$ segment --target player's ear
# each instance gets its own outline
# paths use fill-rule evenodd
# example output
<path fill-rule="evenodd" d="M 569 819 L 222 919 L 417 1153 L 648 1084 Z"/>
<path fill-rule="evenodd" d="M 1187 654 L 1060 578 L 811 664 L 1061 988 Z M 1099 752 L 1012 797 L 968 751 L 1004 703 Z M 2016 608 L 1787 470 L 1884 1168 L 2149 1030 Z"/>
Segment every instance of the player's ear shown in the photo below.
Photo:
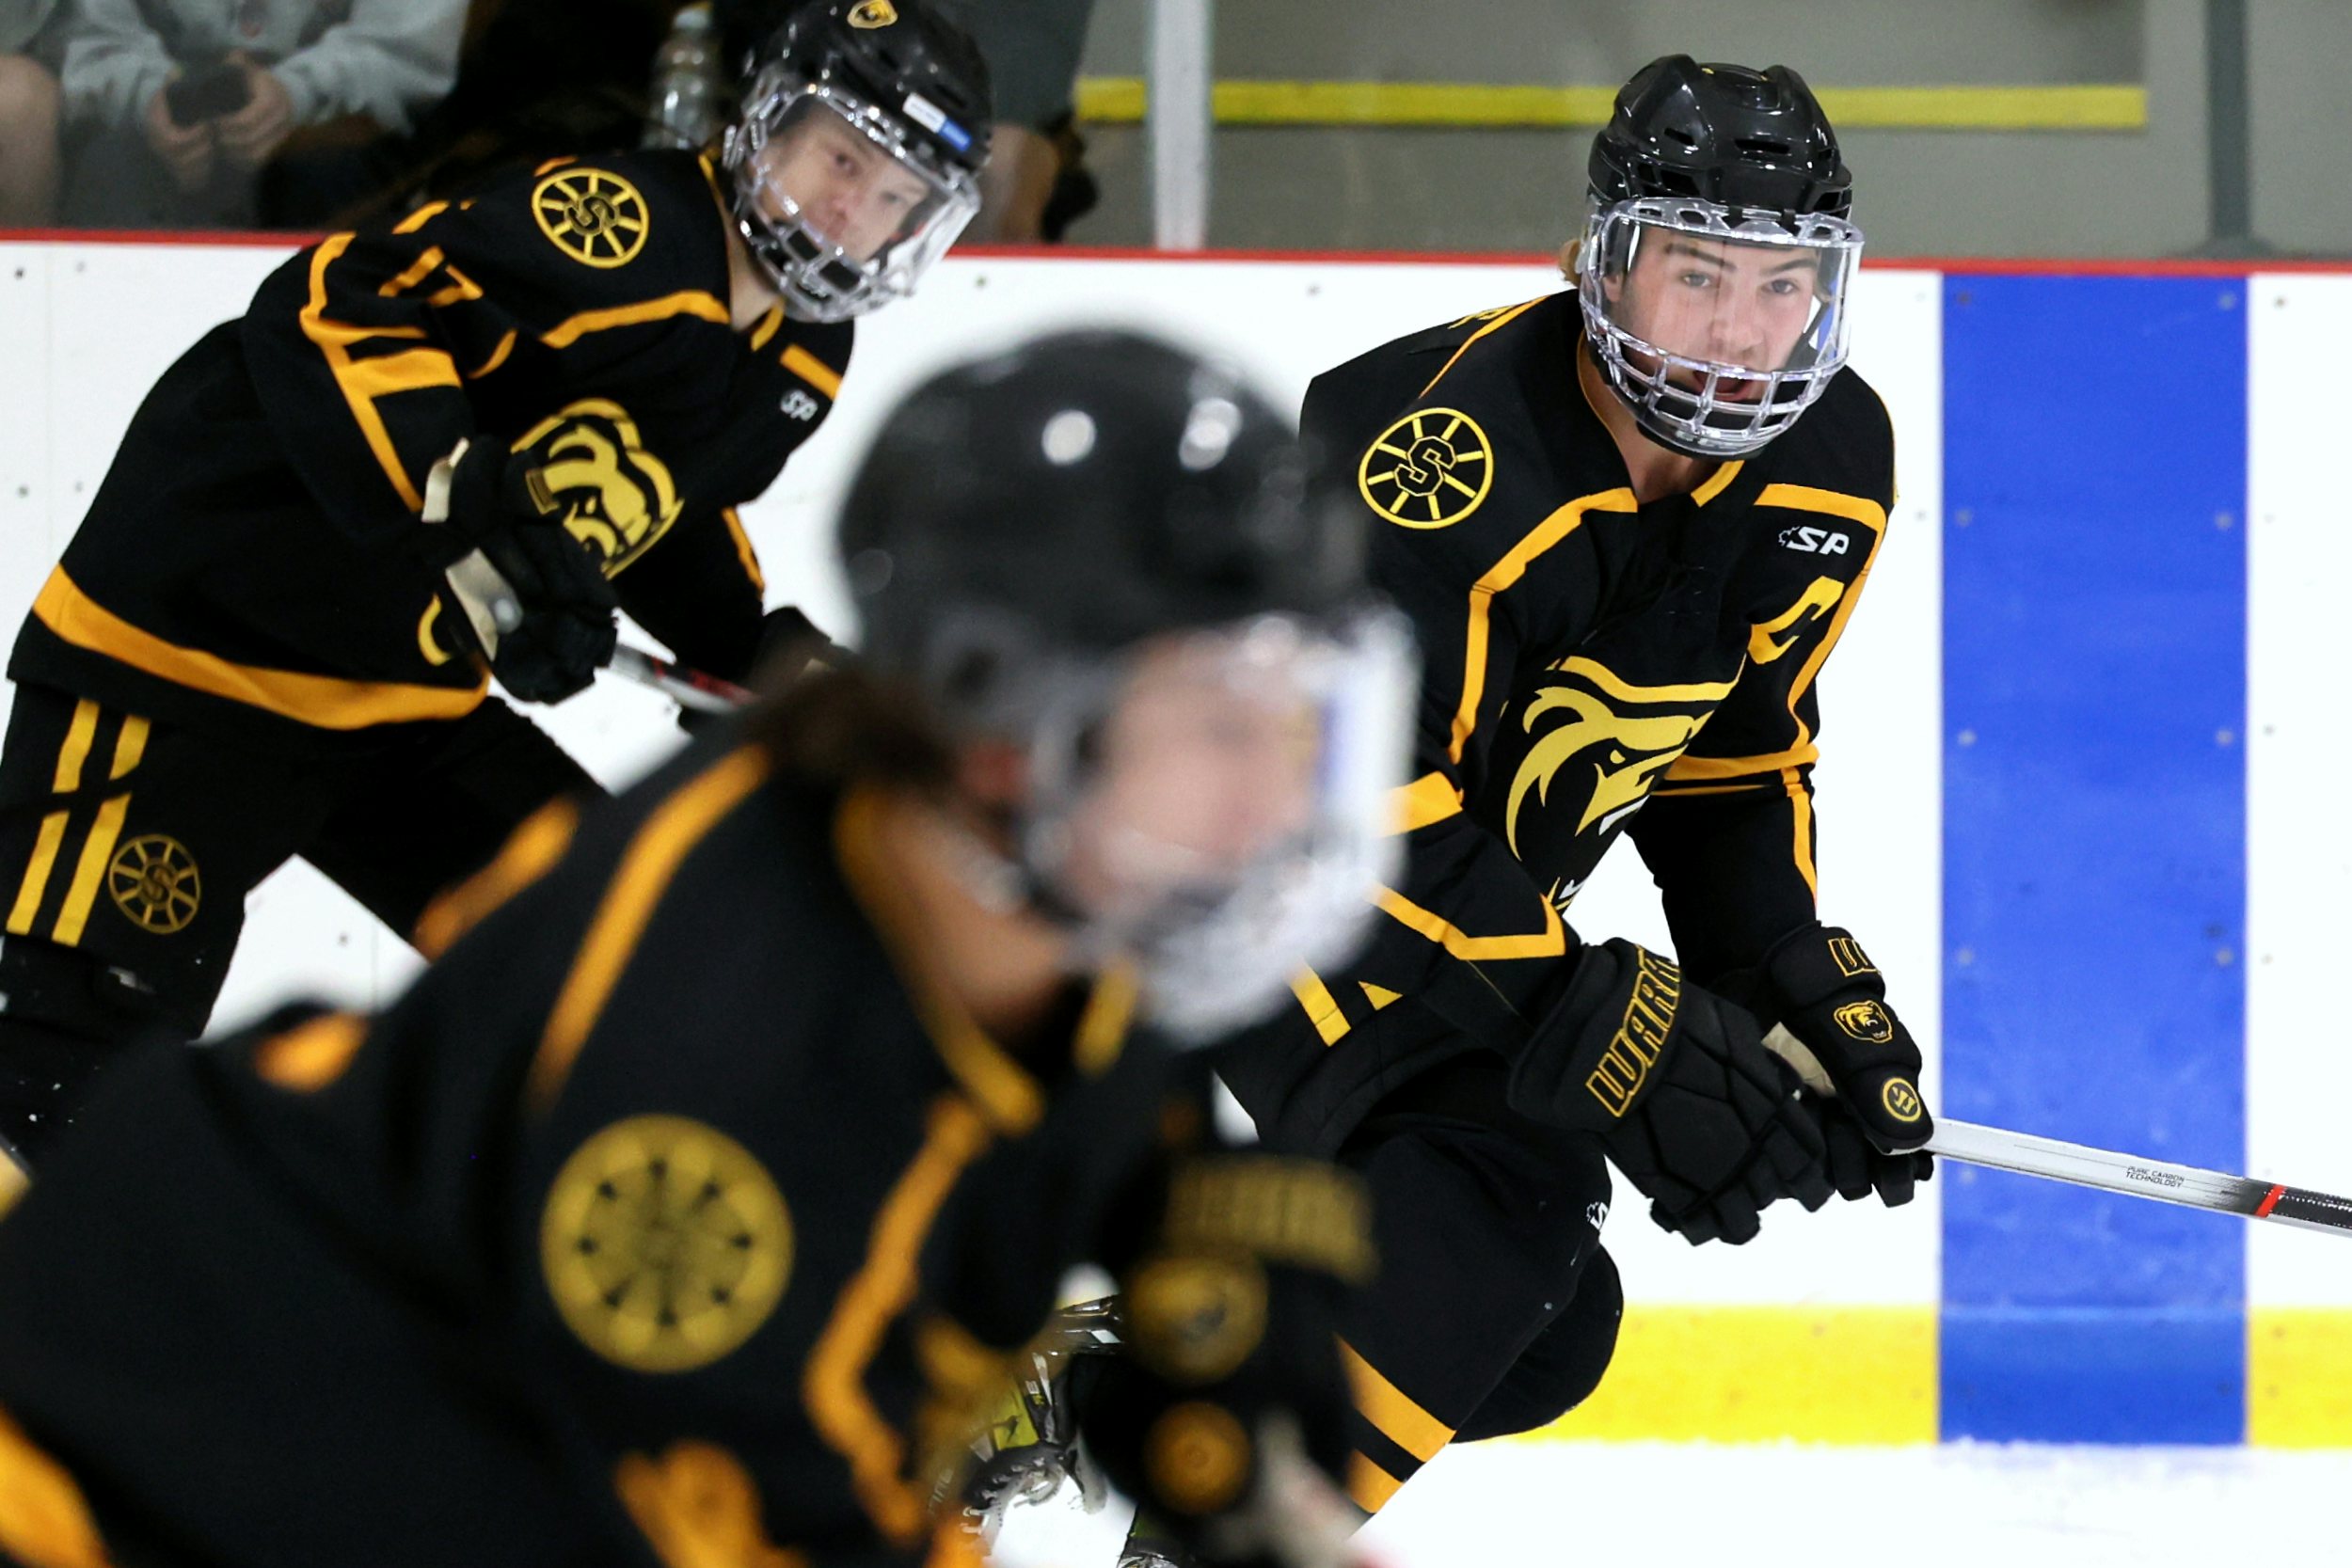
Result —
<path fill-rule="evenodd" d="M 1567 280 L 1574 282 L 1578 277 L 1578 265 L 1582 241 L 1579 238 L 1567 240 L 1559 249 L 1556 260 L 1559 270 Z"/>

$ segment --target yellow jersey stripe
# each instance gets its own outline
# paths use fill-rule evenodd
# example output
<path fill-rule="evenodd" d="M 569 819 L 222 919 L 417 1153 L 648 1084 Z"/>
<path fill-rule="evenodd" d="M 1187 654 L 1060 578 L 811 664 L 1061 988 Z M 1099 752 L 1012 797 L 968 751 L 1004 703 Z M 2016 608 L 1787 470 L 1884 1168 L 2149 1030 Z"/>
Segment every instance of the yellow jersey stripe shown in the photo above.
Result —
<path fill-rule="evenodd" d="M 87 597 L 60 567 L 55 569 L 33 604 L 33 615 L 65 642 L 109 657 L 175 684 L 232 700 L 317 727 L 347 731 L 385 722 L 461 717 L 477 707 L 488 690 L 486 674 L 467 689 L 352 680 L 237 664 L 215 655 L 173 643 L 131 625 Z"/>
<path fill-rule="evenodd" d="M 100 715 L 99 704 L 87 699 L 78 701 L 59 752 L 53 781 L 53 791 L 59 794 L 72 793 L 80 787 L 82 769 L 92 745 Z"/>
<path fill-rule="evenodd" d="M 64 946 L 76 946 L 82 937 L 127 815 L 131 795 L 125 792 L 104 801 L 85 842 L 63 907 L 52 930 L 53 939 Z"/>
<path fill-rule="evenodd" d="M 955 1096 L 946 1096 L 931 1106 L 925 1142 L 878 1212 L 865 1262 L 844 1289 L 809 1357 L 803 1380 L 803 1401 L 815 1430 L 850 1464 L 854 1488 L 868 1516 L 886 1539 L 903 1547 L 920 1539 L 930 1515 L 924 1496 L 902 1476 L 905 1442 L 874 1404 L 862 1380 L 891 1324 L 914 1299 L 918 1257 L 937 1215 L 962 1172 L 989 1143 L 987 1125 L 972 1107 Z"/>
<path fill-rule="evenodd" d="M 1516 959 L 1559 956 L 1566 951 L 1565 929 L 1558 912 L 1548 899 L 1539 900 L 1545 918 L 1545 930 L 1535 934 L 1473 937 L 1394 890 L 1383 888 L 1376 902 L 1383 911 L 1462 960 Z"/>
<path fill-rule="evenodd" d="M 1291 981 L 1291 988 L 1326 1046 L 1334 1045 L 1349 1032 L 1351 1026 L 1337 1000 L 1324 980 L 1311 969 L 1305 969 Z"/>
<path fill-rule="evenodd" d="M 657 299 L 579 313 L 541 335 L 540 341 L 548 347 L 563 350 L 591 333 L 689 315 L 725 325 L 731 325 L 731 314 L 725 303 L 706 291 L 679 291 Z"/>
<path fill-rule="evenodd" d="M 781 358 L 783 366 L 831 400 L 837 397 L 842 382 L 842 374 L 825 364 L 799 345 L 787 346 Z"/>
<path fill-rule="evenodd" d="M 546 1109 L 557 1097 L 665 890 L 692 847 L 765 781 L 771 768 L 764 753 L 751 747 L 731 752 L 681 787 L 653 811 L 624 854 L 552 1008 L 529 1071 L 526 1095 L 532 1107 Z"/>
<path fill-rule="evenodd" d="M 35 847 L 5 928 L 8 934 L 22 936 L 32 930 L 68 827 L 70 813 L 61 810 L 45 815 L 40 827 Z"/>

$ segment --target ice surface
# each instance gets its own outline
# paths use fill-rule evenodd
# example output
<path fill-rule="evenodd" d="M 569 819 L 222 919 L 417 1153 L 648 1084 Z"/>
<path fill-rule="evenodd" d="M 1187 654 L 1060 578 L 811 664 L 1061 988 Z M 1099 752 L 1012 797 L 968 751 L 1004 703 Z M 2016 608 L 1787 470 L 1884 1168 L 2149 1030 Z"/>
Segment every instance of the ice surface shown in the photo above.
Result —
<path fill-rule="evenodd" d="M 1362 1537 L 1377 1568 L 1617 1568 L 1736 1563 L 1742 1568 L 1848 1568 L 1899 1564 L 1928 1568 L 2313 1568 L 2352 1563 L 2352 1452 L 1960 1445 L 1878 1449 L 1817 1447 L 1500 1442 L 1446 1451 L 1400 1494 Z M 1113 1568 L 1126 1513 L 1118 1503 L 1089 1518 L 1069 1490 L 1011 1518 L 994 1560 L 1003 1568 Z"/>

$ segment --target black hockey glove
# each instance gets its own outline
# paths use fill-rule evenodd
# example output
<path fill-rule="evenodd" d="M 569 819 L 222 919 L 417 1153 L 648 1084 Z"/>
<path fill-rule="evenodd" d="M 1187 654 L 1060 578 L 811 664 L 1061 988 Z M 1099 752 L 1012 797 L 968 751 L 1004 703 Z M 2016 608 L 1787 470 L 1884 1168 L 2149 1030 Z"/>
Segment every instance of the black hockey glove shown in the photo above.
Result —
<path fill-rule="evenodd" d="M 1893 1154 L 1916 1150 L 1931 1139 L 1935 1127 L 1918 1088 L 1923 1059 L 1914 1039 L 1884 1000 L 1883 977 L 1849 931 L 1817 924 L 1791 932 L 1769 949 L 1759 969 L 1724 977 L 1720 989 L 1745 1001 L 1759 1016 L 1775 1022 L 1804 1049 L 1800 1053 L 1775 1036 L 1772 1047 L 1789 1058 L 1810 1087 L 1835 1094 L 1878 1148 Z"/>
<path fill-rule="evenodd" d="M 854 658 L 852 652 L 834 642 L 799 607 L 782 606 L 765 611 L 752 665 L 762 689 L 775 689 L 797 681 L 809 674 L 844 666 Z M 676 716 L 679 728 L 697 736 L 727 718 L 726 714 L 680 705 Z"/>
<path fill-rule="evenodd" d="M 1827 1145 L 1827 1160 L 1831 1181 L 1844 1200 L 1860 1201 L 1876 1193 L 1885 1207 L 1898 1207 L 1912 1201 L 1917 1184 L 1932 1180 L 1934 1158 L 1924 1151 L 1884 1152 L 1875 1147 L 1858 1119 L 1841 1100 L 1826 1099 L 1812 1101 L 1820 1112 L 1820 1128 Z"/>
<path fill-rule="evenodd" d="M 1684 981 L 1677 966 L 1620 938 L 1584 949 L 1563 998 L 1513 1065 L 1508 1094 L 1513 1108 L 1542 1120 L 1595 1132 L 1616 1168 L 1650 1199 L 1655 1222 L 1697 1244 L 1713 1239 L 1740 1243 L 1758 1233 L 1761 1210 L 1784 1196 L 1818 1210 L 1833 1193 L 1818 1108 L 1803 1101 L 1796 1071 L 1764 1047 L 1756 1019 L 1739 1006 Z"/>
<path fill-rule="evenodd" d="M 445 515 L 434 517 L 438 493 L 428 499 L 427 519 L 445 521 L 460 550 L 444 562 L 455 623 L 464 628 L 505 689 L 521 701 L 554 704 L 576 693 L 612 658 L 616 643 L 616 595 L 602 568 L 600 556 L 542 505 L 546 488 L 532 482 L 541 467 L 541 454 L 528 448 L 501 460 L 490 447 L 463 449 L 446 483 Z"/>
<path fill-rule="evenodd" d="M 1355 1176 L 1322 1163 L 1255 1154 L 1216 1153 L 1184 1159 L 1172 1174 L 1161 1240 L 1126 1273 L 1120 1298 L 1122 1354 L 1105 1359 L 1084 1401 L 1079 1430 L 1105 1474 L 1201 1568 L 1260 1568 L 1312 1559 L 1297 1532 L 1350 1532 L 1358 1518 L 1343 1497 L 1351 1397 L 1337 1341 L 1337 1318 L 1344 1291 L 1374 1273 L 1368 1196 Z"/>

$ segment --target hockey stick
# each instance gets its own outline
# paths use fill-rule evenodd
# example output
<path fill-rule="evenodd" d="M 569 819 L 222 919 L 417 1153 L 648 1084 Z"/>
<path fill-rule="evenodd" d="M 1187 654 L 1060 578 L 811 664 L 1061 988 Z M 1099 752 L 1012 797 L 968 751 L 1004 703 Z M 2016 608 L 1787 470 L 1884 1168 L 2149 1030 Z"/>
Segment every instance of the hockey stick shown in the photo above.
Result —
<path fill-rule="evenodd" d="M 1939 1117 L 1936 1136 L 1925 1147 L 1930 1153 L 1981 1166 L 2118 1192 L 2168 1203 L 2352 1235 L 2352 1199 Z M 1832 1097 L 1836 1088 L 1816 1056 L 1782 1025 L 1776 1025 L 1765 1036 L 1764 1046 L 1790 1064 L 1810 1090 Z"/>
<path fill-rule="evenodd" d="M 1940 1117 L 1935 1136 L 1927 1147 L 1931 1153 L 1973 1164 L 2127 1194 L 2164 1202 L 2341 1234 L 2352 1234 L 2352 1198 L 1957 1120 Z"/>
<path fill-rule="evenodd" d="M 607 667 L 614 673 L 666 694 L 683 707 L 701 712 L 727 713 L 753 701 L 754 693 L 739 685 L 660 657 L 631 644 L 621 643 Z"/>

